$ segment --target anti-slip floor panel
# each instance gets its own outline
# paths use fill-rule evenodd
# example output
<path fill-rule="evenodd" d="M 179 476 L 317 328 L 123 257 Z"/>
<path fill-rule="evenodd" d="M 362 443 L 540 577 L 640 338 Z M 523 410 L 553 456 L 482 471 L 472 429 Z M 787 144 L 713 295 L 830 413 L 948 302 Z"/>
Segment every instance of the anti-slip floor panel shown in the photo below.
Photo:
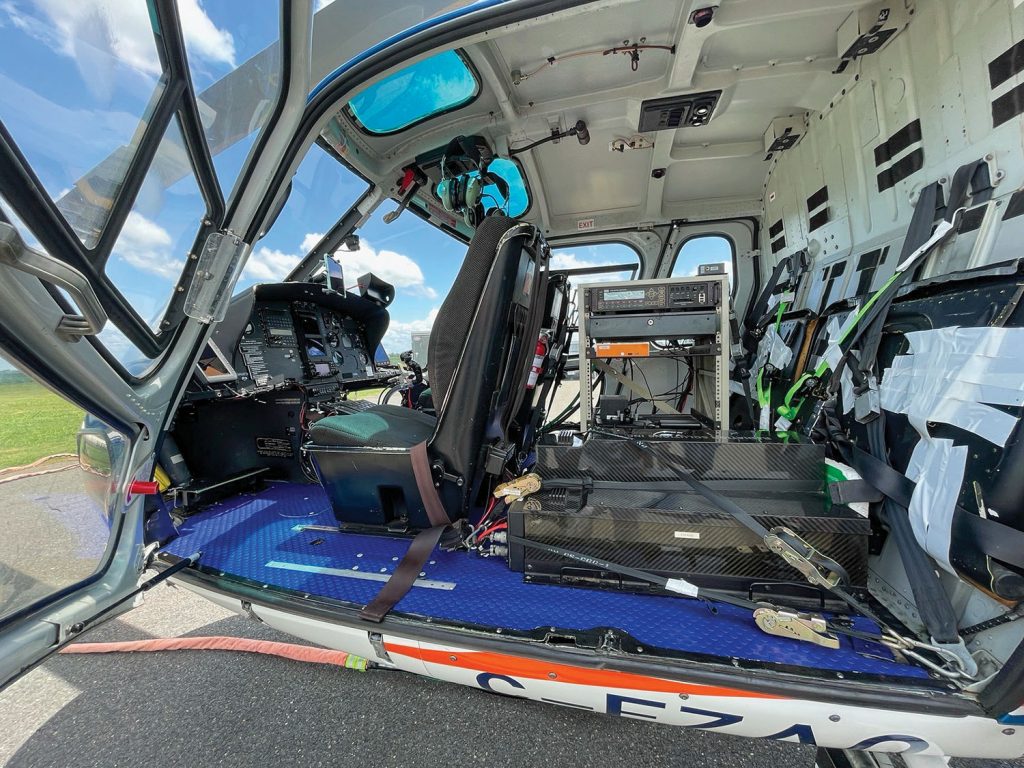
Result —
<path fill-rule="evenodd" d="M 721 604 L 714 614 L 703 601 L 524 583 L 522 574 L 510 571 L 503 560 L 466 553 L 436 550 L 424 568 L 424 576 L 397 605 L 394 612 L 452 622 L 497 627 L 516 632 L 547 628 L 586 630 L 615 627 L 647 647 L 827 670 L 919 678 L 928 676 L 924 670 L 896 662 L 887 649 L 874 643 L 841 638 L 839 651 L 764 634 L 755 627 L 748 611 Z M 309 525 L 336 526 L 328 499 L 319 486 L 272 482 L 264 491 L 231 498 L 187 519 L 165 552 L 181 557 L 202 550 L 201 565 L 255 582 L 360 605 L 372 600 L 408 548 L 409 539 L 301 529 Z M 874 632 L 874 623 L 857 619 L 856 628 Z"/>

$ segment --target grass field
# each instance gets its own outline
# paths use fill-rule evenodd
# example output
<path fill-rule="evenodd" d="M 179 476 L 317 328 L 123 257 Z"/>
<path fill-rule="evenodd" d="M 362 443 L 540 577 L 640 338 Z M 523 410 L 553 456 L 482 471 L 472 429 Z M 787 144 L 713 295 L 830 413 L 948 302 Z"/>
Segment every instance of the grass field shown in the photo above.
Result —
<path fill-rule="evenodd" d="M 39 458 L 57 453 L 76 451 L 76 435 L 83 418 L 82 411 L 33 381 L 0 381 L 0 469 L 27 464 Z M 383 389 L 378 388 L 349 393 L 352 399 L 376 401 Z"/>
<path fill-rule="evenodd" d="M 83 418 L 82 411 L 33 381 L 0 382 L 0 469 L 27 464 L 41 457 L 57 453 L 76 451 L 76 435 Z"/>
<path fill-rule="evenodd" d="M 353 391 L 349 393 L 349 399 L 356 400 L 366 400 L 376 403 L 379 396 L 384 390 L 383 388 L 372 389 Z"/>

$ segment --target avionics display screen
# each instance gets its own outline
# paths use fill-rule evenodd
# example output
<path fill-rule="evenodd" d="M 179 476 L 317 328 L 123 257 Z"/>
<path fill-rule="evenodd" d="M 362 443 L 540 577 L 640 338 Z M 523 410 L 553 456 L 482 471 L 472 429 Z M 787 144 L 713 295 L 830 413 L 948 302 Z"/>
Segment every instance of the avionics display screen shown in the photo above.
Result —
<path fill-rule="evenodd" d="M 641 300 L 645 298 L 645 291 L 642 289 L 619 289 L 615 290 L 605 290 L 603 294 L 603 299 L 607 301 L 620 301 Z"/>

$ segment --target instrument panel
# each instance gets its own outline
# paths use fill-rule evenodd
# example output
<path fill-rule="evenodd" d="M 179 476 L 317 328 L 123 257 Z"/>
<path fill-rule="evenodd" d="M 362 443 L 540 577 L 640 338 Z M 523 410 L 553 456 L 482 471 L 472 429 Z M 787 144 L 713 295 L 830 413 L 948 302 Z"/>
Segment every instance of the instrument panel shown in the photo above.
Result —
<path fill-rule="evenodd" d="M 234 333 L 237 341 L 220 338 L 219 344 L 235 376 L 212 378 L 207 366 L 204 377 L 208 384 L 231 381 L 230 390 L 241 396 L 293 384 L 303 385 L 310 400 L 329 398 L 343 391 L 374 384 L 391 375 L 377 370 L 365 327 L 361 321 L 344 313 L 312 301 L 255 300 L 246 319 L 242 318 Z"/>

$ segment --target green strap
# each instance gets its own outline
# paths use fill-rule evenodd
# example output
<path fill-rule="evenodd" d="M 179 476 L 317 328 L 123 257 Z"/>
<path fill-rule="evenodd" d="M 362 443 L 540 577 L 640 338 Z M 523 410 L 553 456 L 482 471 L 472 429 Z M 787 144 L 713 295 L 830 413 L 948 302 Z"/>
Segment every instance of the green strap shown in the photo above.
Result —
<path fill-rule="evenodd" d="M 763 379 L 764 369 L 763 365 L 758 371 L 756 378 L 756 388 L 759 406 L 762 411 L 771 406 L 771 383 L 765 388 Z M 780 301 L 773 326 L 776 336 L 781 325 L 782 316 L 790 303 L 786 301 Z"/>
<path fill-rule="evenodd" d="M 788 390 L 784 398 L 784 404 L 777 409 L 777 413 L 783 418 L 793 422 L 804 403 L 804 397 L 793 403 L 794 399 L 801 390 L 806 382 L 812 378 L 820 380 L 830 369 L 829 361 L 823 358 L 811 373 L 804 372 Z M 895 272 L 868 300 L 865 304 L 856 311 L 853 321 L 848 324 L 834 343 L 839 344 L 843 343 L 855 329 L 860 321 L 871 309 L 878 300 L 904 272 Z"/>

